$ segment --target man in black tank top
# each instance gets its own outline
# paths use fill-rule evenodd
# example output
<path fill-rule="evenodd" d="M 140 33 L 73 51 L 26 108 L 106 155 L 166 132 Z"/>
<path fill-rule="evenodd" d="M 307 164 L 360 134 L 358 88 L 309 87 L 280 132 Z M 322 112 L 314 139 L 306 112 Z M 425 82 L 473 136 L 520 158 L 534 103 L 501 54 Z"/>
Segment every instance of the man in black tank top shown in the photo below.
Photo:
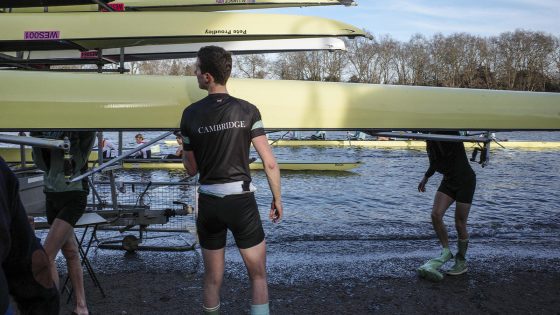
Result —
<path fill-rule="evenodd" d="M 216 46 L 209 46 L 199 49 L 195 72 L 200 88 L 208 91 L 208 97 L 192 104 L 184 110 L 180 126 L 183 139 L 183 163 L 189 175 L 193 176 L 199 173 L 199 207 L 197 221 L 197 231 L 202 249 L 205 268 L 203 303 L 204 314 L 218 314 L 220 305 L 219 293 L 223 278 L 225 249 L 227 230 L 231 230 L 247 268 L 251 284 L 252 297 L 251 314 L 269 314 L 266 266 L 266 247 L 262 225 L 254 194 L 256 188 L 252 185 L 249 167 L 249 150 L 252 143 L 263 162 L 264 168 L 273 197 L 269 217 L 273 222 L 277 222 L 282 218 L 283 210 L 281 195 L 279 169 L 265 134 L 259 111 L 254 105 L 229 95 L 226 86 L 232 67 L 231 54 Z"/>
<path fill-rule="evenodd" d="M 458 235 L 458 251 L 455 257 L 455 264 L 446 274 L 451 275 L 459 275 L 467 272 L 466 255 L 468 243 L 467 221 L 476 185 L 476 176 L 468 161 L 463 143 L 459 142 L 432 141 L 428 140 L 426 146 L 430 164 L 428 169 L 417 187 L 420 192 L 425 192 L 428 180 L 436 171 L 444 175 L 435 197 L 431 216 L 434 229 L 443 248 L 441 255 L 428 261 L 417 270 L 420 276 L 437 282 L 443 279 L 443 274 L 437 270 L 453 257 L 449 248 L 448 234 L 443 220 L 443 216 L 452 203 L 456 201 L 455 220 L 455 225 Z"/>

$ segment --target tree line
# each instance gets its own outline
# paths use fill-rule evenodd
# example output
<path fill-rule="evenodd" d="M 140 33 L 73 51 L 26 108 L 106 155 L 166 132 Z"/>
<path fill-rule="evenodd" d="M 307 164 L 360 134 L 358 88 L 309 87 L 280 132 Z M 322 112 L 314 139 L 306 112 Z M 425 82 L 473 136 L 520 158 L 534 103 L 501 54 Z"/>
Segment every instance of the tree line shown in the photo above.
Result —
<path fill-rule="evenodd" d="M 249 78 L 256 78 L 385 84 L 447 87 L 560 92 L 560 38 L 549 34 L 523 30 L 517 30 L 490 37 L 483 37 L 462 33 L 447 36 L 437 34 L 429 38 L 419 34 L 404 42 L 393 39 L 390 35 L 377 36 L 372 40 L 360 38 L 346 40 L 347 51 L 323 51 L 280 53 L 271 55 L 260 54 L 235 56 L 233 76 Z M 192 75 L 194 70 L 193 60 L 183 59 L 132 63 L 130 72 L 142 74 Z"/>

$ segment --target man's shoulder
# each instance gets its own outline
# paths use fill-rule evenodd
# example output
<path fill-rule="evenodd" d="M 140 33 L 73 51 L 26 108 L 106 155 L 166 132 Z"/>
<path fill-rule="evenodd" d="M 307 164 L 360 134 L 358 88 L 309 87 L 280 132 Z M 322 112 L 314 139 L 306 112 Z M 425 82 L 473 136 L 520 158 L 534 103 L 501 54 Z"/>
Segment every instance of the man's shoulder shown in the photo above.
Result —
<path fill-rule="evenodd" d="M 241 107 L 245 109 L 258 110 L 257 106 L 244 99 L 238 98 L 231 96 L 232 101 L 237 104 Z"/>
<path fill-rule="evenodd" d="M 204 104 L 205 99 L 202 99 L 192 103 L 184 108 L 183 113 L 191 113 Z"/>

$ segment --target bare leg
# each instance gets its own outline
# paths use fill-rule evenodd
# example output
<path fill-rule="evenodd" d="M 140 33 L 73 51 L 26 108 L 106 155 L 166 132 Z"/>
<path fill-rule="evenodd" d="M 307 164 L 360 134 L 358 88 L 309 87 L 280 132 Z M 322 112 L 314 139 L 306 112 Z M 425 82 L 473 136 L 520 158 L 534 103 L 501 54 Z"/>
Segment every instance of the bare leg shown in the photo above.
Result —
<path fill-rule="evenodd" d="M 268 303 L 268 290 L 266 268 L 266 244 L 264 240 L 262 242 L 255 246 L 245 249 L 239 249 L 248 271 L 251 283 L 252 297 L 252 304 L 256 305 Z"/>
<path fill-rule="evenodd" d="M 76 303 L 74 311 L 78 314 L 88 314 L 88 311 L 86 302 L 83 278 L 83 270 L 81 264 L 80 257 L 78 249 L 78 244 L 76 240 L 74 235 L 69 238 L 67 242 L 63 245 L 62 250 L 63 254 L 65 257 L 67 265 L 68 273 L 71 281 Z"/>
<path fill-rule="evenodd" d="M 437 191 L 435 196 L 434 201 L 433 207 L 431 215 L 432 223 L 433 227 L 440 242 L 445 249 L 449 247 L 448 235 L 446 227 L 443 221 L 443 217 L 445 213 L 449 207 L 454 201 L 451 197 L 441 192 Z"/>
<path fill-rule="evenodd" d="M 469 237 L 467 230 L 467 221 L 471 206 L 472 204 L 456 202 L 455 219 L 455 225 L 458 235 L 459 240 L 467 240 Z"/>
<path fill-rule="evenodd" d="M 48 256 L 51 263 L 50 268 L 51 274 L 55 283 L 58 288 L 59 286 L 59 279 L 58 272 L 56 267 L 55 260 L 56 256 L 62 247 L 67 241 L 69 238 L 74 237 L 73 229 L 71 225 L 64 221 L 59 219 L 55 219 L 52 224 L 44 244 L 44 249 Z"/>
<path fill-rule="evenodd" d="M 465 203 L 461 203 L 457 202 L 456 206 L 455 217 L 455 225 L 457 230 L 458 236 L 458 240 L 457 244 L 458 249 L 457 253 L 455 257 L 455 264 L 451 269 L 447 271 L 447 274 L 455 276 L 463 274 L 468 271 L 466 260 L 466 254 L 468 247 L 469 237 L 466 226 L 471 204 Z"/>
<path fill-rule="evenodd" d="M 203 305 L 207 308 L 211 308 L 219 305 L 220 301 L 220 291 L 223 280 L 225 258 L 225 248 L 214 250 L 203 249 L 202 252 L 205 268 L 203 294 Z"/>
<path fill-rule="evenodd" d="M 423 278 L 433 281 L 441 281 L 443 278 L 443 274 L 438 271 L 440 267 L 453 257 L 448 247 L 449 247 L 448 235 L 447 230 L 443 221 L 443 217 L 448 208 L 454 201 L 451 197 L 441 192 L 437 191 L 434 200 L 431 216 L 433 227 L 440 242 L 443 248 L 440 256 L 429 260 L 417 269 L 418 274 Z"/>

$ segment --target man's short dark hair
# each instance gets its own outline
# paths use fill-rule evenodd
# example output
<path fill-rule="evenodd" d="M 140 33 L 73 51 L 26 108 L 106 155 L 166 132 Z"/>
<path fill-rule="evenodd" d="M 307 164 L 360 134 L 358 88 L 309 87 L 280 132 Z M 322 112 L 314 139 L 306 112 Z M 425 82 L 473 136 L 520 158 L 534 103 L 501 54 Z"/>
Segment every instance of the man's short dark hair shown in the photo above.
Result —
<path fill-rule="evenodd" d="M 199 62 L 200 69 L 202 73 L 207 73 L 211 74 L 214 78 L 215 82 L 222 85 L 225 85 L 230 76 L 232 68 L 232 60 L 231 53 L 218 46 L 205 46 L 198 51 L 197 55 Z"/>

